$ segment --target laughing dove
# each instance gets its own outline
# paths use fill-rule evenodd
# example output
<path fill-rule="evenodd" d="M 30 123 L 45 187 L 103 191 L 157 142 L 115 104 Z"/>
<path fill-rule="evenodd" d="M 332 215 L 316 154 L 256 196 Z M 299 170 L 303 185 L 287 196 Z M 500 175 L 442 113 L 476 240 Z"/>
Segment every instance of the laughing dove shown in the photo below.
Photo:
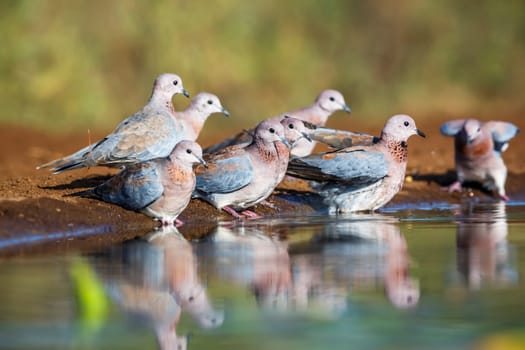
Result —
<path fill-rule="evenodd" d="M 218 97 L 212 93 L 201 92 L 195 96 L 189 106 L 185 110 L 176 112 L 175 117 L 180 127 L 181 138 L 187 140 L 196 141 L 208 117 L 214 113 L 223 113 L 226 117 L 231 114 L 222 106 Z"/>
<path fill-rule="evenodd" d="M 194 163 L 206 164 L 202 158 L 202 148 L 196 143 L 185 139 L 176 145 L 169 157 L 156 159 L 130 165 L 121 172 L 102 184 L 93 189 L 93 194 L 104 201 L 122 206 L 126 209 L 139 211 L 146 215 L 159 220 L 165 225 L 178 224 L 183 224 L 177 217 L 186 207 L 191 199 L 191 195 L 195 187 L 195 175 L 192 168 Z"/>
<path fill-rule="evenodd" d="M 152 94 L 148 102 L 142 109 L 121 122 L 113 132 L 93 145 L 88 146 L 69 156 L 41 165 L 37 169 L 50 167 L 55 174 L 65 171 L 79 168 L 97 166 L 105 166 L 116 167 L 156 158 L 167 157 L 177 143 L 181 140 L 175 118 L 171 99 L 175 94 L 182 93 L 189 98 L 189 94 L 183 87 L 181 78 L 175 74 L 165 73 L 157 77 L 154 84 Z"/>
<path fill-rule="evenodd" d="M 507 174 L 507 170 L 501 155 L 508 147 L 508 143 L 520 130 L 512 123 L 496 121 L 482 122 L 475 119 L 460 119 L 450 121 L 442 125 L 440 129 L 442 134 L 448 136 L 453 136 L 455 139 L 455 166 L 457 174 L 457 181 L 449 187 L 449 191 L 461 191 L 461 185 L 465 182 L 475 182 L 479 183 L 486 189 L 497 194 L 502 200 L 508 200 L 505 190 L 505 185 Z"/>
<path fill-rule="evenodd" d="M 244 215 L 258 217 L 258 215 L 246 209 L 266 199 L 281 180 L 287 168 L 281 163 L 281 159 L 289 159 L 289 145 L 284 136 L 284 128 L 278 121 L 268 120 L 260 123 L 256 128 L 252 142 L 247 146 L 236 145 L 228 147 L 220 152 L 206 155 L 205 158 L 208 164 L 208 168 L 201 166 L 196 167 L 196 174 L 197 178 L 195 196 L 203 199 L 218 209 L 223 209 L 236 218 L 244 218 L 235 211 L 242 210 Z"/>
<path fill-rule="evenodd" d="M 288 174 L 309 180 L 313 190 L 320 194 L 330 213 L 339 213 L 375 210 L 387 204 L 402 187 L 404 180 L 407 162 L 407 140 L 412 135 L 426 136 L 416 126 L 414 121 L 409 115 L 395 115 L 388 120 L 382 131 L 381 137 L 377 138 L 372 145 L 357 146 L 291 160 L 288 169 Z"/>
<path fill-rule="evenodd" d="M 351 110 L 346 103 L 341 93 L 335 90 L 323 90 L 318 96 L 313 104 L 307 107 L 281 114 L 270 119 L 280 121 L 286 116 L 290 116 L 302 120 L 315 126 L 324 126 L 331 115 L 338 110 L 344 110 L 350 114 Z M 253 129 L 248 131 L 242 132 L 233 137 L 229 138 L 218 144 L 205 149 L 205 153 L 209 153 L 216 152 L 228 146 L 237 144 L 248 143 L 251 139 L 250 135 L 253 134 Z M 310 142 L 302 138 L 292 150 L 291 155 L 299 157 L 309 155 L 315 147 L 316 142 Z"/>

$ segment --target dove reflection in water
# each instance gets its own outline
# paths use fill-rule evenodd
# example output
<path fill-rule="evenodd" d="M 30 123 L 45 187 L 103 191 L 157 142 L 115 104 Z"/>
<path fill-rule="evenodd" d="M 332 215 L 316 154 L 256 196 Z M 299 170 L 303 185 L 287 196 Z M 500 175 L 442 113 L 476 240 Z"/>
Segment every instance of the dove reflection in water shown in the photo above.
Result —
<path fill-rule="evenodd" d="M 347 309 L 347 297 L 350 290 L 375 287 L 380 280 L 388 300 L 397 308 L 408 308 L 418 304 L 420 294 L 418 281 L 409 277 L 409 260 L 407 244 L 394 220 L 388 221 L 381 216 L 373 215 L 352 215 L 351 220 L 340 220 L 326 224 L 323 233 L 317 235 L 310 241 L 296 244 L 271 237 L 279 226 L 264 226 L 218 227 L 210 237 L 211 245 L 206 247 L 214 256 L 213 262 L 206 262 L 206 266 L 214 266 L 220 278 L 251 288 L 260 307 L 283 311 L 297 311 L 322 310 L 325 316 L 336 317 Z"/>
<path fill-rule="evenodd" d="M 477 290 L 486 285 L 507 285 L 516 283 L 518 274 L 511 264 L 511 250 L 507 241 L 508 225 L 506 219 L 505 202 L 496 202 L 487 204 L 475 205 L 469 203 L 461 207 L 461 216 L 457 224 L 457 261 L 457 270 L 469 288 Z"/>
<path fill-rule="evenodd" d="M 258 305 L 265 310 L 288 311 L 300 311 L 317 310 L 327 317 L 331 318 L 339 314 L 346 309 L 346 291 L 334 281 L 323 276 L 323 267 L 315 257 L 312 259 L 298 255 L 290 256 L 288 252 L 288 243 L 269 236 L 264 227 L 229 227 L 219 226 L 211 236 L 208 245 L 200 246 L 212 252 L 214 261 L 206 265 L 215 267 L 217 275 L 223 279 L 248 288 L 253 291 Z"/>
<path fill-rule="evenodd" d="M 196 263 L 191 245 L 180 234 L 175 227 L 169 226 L 153 232 L 147 237 L 149 241 L 139 240 L 124 244 L 120 247 L 115 247 L 101 260 L 94 260 L 97 271 L 112 299 L 127 312 L 145 320 L 153 326 L 160 349 L 187 349 L 187 336 L 177 335 L 176 328 L 182 312 L 188 313 L 201 327 L 206 328 L 218 327 L 223 323 L 224 317 L 223 312 L 215 310 L 211 305 L 204 287 L 200 282 L 198 278 Z"/>
<path fill-rule="evenodd" d="M 403 309 L 413 307 L 418 303 L 420 295 L 419 282 L 409 276 L 409 260 L 408 249 L 406 241 L 394 219 L 376 215 L 354 214 L 345 217 L 345 221 L 337 221 L 325 226 L 323 233 L 319 239 L 324 242 L 322 253 L 324 263 L 333 266 L 337 279 L 347 281 L 351 287 L 359 289 L 365 287 L 375 285 L 382 280 L 387 298 L 395 307 Z"/>

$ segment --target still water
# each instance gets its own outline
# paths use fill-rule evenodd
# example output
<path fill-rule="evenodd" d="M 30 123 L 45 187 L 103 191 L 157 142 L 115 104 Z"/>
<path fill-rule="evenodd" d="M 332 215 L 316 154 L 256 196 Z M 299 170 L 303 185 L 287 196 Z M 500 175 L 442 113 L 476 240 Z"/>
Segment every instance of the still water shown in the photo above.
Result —
<path fill-rule="evenodd" d="M 222 223 L 204 240 L 189 243 L 175 230 L 154 231 L 142 238 L 87 255 L 75 254 L 4 260 L 0 265 L 0 349 L 297 349 L 525 349 L 525 212 L 523 203 L 465 203 L 461 205 L 407 206 L 372 215 L 292 217 L 251 221 L 242 224 Z"/>

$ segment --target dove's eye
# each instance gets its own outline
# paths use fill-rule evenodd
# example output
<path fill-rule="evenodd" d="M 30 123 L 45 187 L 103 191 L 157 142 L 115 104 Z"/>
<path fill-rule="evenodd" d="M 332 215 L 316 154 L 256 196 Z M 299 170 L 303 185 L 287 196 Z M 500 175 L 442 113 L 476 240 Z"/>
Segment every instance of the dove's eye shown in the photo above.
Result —
<path fill-rule="evenodd" d="M 178 81 L 176 79 L 174 82 L 173 80 L 173 85 L 176 85 L 174 86 L 178 85 Z"/>
<path fill-rule="evenodd" d="M 329 100 L 333 102 L 334 100 L 335 102 L 335 98 L 334 97 L 330 97 Z"/>
<path fill-rule="evenodd" d="M 479 133 L 481 131 L 480 127 L 478 127 L 477 132 Z"/>
<path fill-rule="evenodd" d="M 187 149 L 186 152 L 187 154 L 191 154 L 193 152 L 189 149 Z"/>
<path fill-rule="evenodd" d="M 212 100 L 208 100 L 207 102 L 209 105 L 213 104 L 213 101 Z"/>
<path fill-rule="evenodd" d="M 273 134 L 274 132 L 275 134 L 275 131 L 272 127 L 271 129 L 270 127 L 269 132 Z"/>
<path fill-rule="evenodd" d="M 289 124 L 289 129 L 294 129 L 294 125 L 293 124 Z"/>
<path fill-rule="evenodd" d="M 409 126 L 409 122 L 407 121 L 404 122 L 405 127 L 408 127 Z"/>

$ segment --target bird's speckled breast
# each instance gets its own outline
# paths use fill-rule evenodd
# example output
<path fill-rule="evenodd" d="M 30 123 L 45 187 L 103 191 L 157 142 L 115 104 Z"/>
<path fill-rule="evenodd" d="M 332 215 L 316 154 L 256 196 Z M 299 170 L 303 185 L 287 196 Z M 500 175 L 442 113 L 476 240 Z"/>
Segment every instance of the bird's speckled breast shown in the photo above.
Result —
<path fill-rule="evenodd" d="M 274 162 L 278 159 L 287 159 L 289 156 L 289 150 L 284 144 L 280 142 L 276 142 L 270 146 L 260 147 L 256 148 L 261 160 L 265 163 L 270 164 Z"/>
<path fill-rule="evenodd" d="M 404 141 L 399 142 L 392 141 L 388 142 L 387 147 L 390 153 L 395 160 L 399 163 L 403 163 L 407 162 L 408 150 L 408 146 L 406 142 Z"/>

